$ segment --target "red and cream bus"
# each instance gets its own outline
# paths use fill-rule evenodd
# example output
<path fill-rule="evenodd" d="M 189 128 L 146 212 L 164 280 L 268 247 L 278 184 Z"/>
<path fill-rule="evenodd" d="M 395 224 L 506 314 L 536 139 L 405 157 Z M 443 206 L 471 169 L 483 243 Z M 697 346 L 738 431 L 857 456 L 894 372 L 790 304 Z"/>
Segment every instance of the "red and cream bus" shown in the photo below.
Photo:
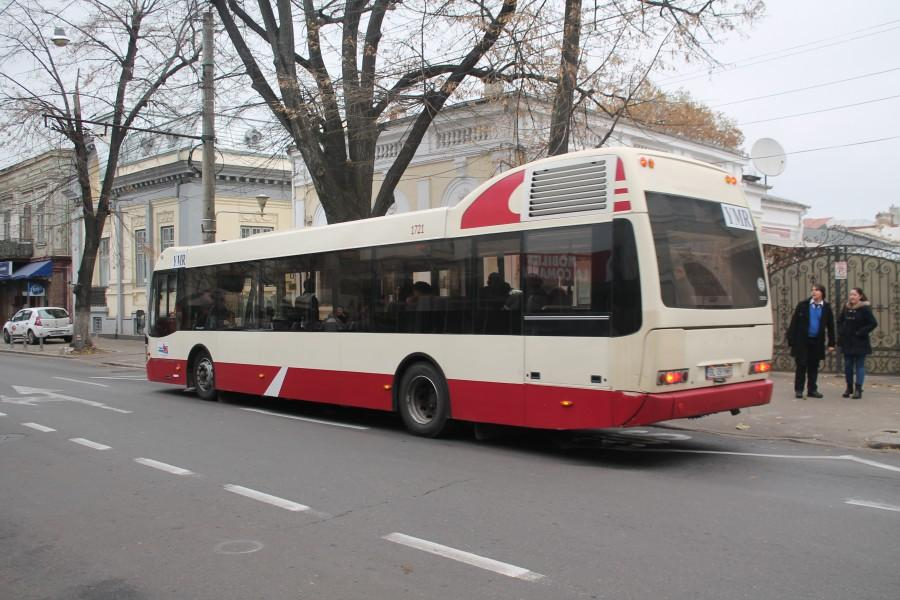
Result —
<path fill-rule="evenodd" d="M 456 206 L 321 227 L 263 234 L 240 240 L 164 250 L 153 274 L 150 299 L 147 373 L 150 380 L 187 386 L 205 400 L 227 391 L 399 412 L 409 431 L 426 437 L 440 434 L 449 419 L 547 429 L 626 427 L 738 409 L 769 402 L 773 327 L 764 264 L 752 217 L 737 179 L 717 167 L 673 155 L 625 148 L 602 148 L 541 160 L 507 171 L 480 186 Z"/>

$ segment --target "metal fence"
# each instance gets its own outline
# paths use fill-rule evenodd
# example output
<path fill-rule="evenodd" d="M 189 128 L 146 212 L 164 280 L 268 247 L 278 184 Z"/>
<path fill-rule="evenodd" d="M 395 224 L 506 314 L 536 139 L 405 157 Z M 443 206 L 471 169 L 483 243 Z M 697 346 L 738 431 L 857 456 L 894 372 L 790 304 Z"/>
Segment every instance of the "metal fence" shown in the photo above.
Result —
<path fill-rule="evenodd" d="M 826 287 L 836 318 L 842 306 L 847 302 L 848 292 L 853 286 L 862 288 L 870 302 L 873 313 L 878 321 L 878 327 L 871 335 L 873 352 L 866 360 L 867 372 L 881 374 L 900 374 L 900 252 L 873 247 L 844 245 L 806 248 L 765 247 L 772 297 L 775 332 L 774 360 L 776 370 L 793 370 L 794 364 L 785 339 L 792 312 L 797 303 L 809 297 L 812 284 L 819 283 Z M 828 372 L 843 372 L 843 358 L 838 351 L 827 357 L 820 370 Z"/>

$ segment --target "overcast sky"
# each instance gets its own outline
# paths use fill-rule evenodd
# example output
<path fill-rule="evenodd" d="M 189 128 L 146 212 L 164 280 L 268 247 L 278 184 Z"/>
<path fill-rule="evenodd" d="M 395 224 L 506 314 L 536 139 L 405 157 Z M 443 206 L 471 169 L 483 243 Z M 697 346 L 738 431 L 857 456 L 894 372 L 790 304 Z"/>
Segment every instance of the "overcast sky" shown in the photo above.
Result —
<path fill-rule="evenodd" d="M 710 50 L 724 67 L 711 73 L 690 65 L 657 80 L 666 89 L 686 88 L 697 99 L 735 119 L 745 135 L 745 150 L 748 154 L 755 140 L 765 137 L 776 139 L 787 152 L 787 164 L 783 175 L 768 178 L 772 194 L 812 206 L 806 217 L 874 218 L 874 214 L 900 202 L 900 0 L 766 0 L 766 15 L 742 35 L 734 34 L 723 44 Z"/>

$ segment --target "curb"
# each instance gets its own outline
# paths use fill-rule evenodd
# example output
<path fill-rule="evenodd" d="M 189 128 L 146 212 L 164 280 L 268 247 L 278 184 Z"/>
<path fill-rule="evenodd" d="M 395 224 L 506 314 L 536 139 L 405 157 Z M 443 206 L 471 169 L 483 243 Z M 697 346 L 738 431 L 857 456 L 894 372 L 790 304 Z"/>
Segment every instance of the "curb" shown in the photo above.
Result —
<path fill-rule="evenodd" d="M 867 441 L 867 445 L 869 448 L 881 450 L 900 450 L 900 431 L 896 430 L 888 430 L 870 437 Z"/>

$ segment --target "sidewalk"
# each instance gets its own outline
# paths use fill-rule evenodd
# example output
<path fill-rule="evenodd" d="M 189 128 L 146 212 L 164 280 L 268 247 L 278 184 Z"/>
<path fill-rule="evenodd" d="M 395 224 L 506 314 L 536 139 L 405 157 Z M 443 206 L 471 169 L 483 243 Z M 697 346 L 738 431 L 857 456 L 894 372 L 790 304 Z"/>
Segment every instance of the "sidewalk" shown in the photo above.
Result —
<path fill-rule="evenodd" d="M 45 342 L 42 348 L 40 345 L 32 346 L 17 342 L 10 346 L 0 340 L 0 352 L 7 352 L 27 355 L 61 357 L 103 365 L 139 368 L 144 369 L 146 362 L 145 346 L 143 340 L 135 339 L 120 339 L 100 337 L 94 337 L 95 352 L 79 354 L 73 352 L 69 345 L 57 340 Z"/>
<path fill-rule="evenodd" d="M 793 373 L 776 372 L 770 375 L 775 384 L 772 402 L 767 405 L 745 409 L 737 416 L 721 413 L 694 420 L 682 419 L 663 423 L 668 427 L 742 437 L 766 439 L 781 439 L 851 448 L 863 447 L 900 450 L 900 377 L 868 375 L 862 400 L 845 399 L 840 396 L 844 388 L 843 376 L 821 373 L 819 390 L 826 396 L 821 399 L 795 399 L 793 391 Z M 93 340 L 97 351 L 91 354 L 71 354 L 66 343 L 52 342 L 45 344 L 42 352 L 38 346 L 8 345 L 0 342 L 0 352 L 27 353 L 31 355 L 59 356 L 102 365 L 143 368 L 145 364 L 145 348 L 142 340 L 97 337 Z"/>
<path fill-rule="evenodd" d="M 669 427 L 764 439 L 783 439 L 853 448 L 865 447 L 881 449 L 900 449 L 900 376 L 867 375 L 862 399 L 857 400 L 841 398 L 846 384 L 842 375 L 823 373 L 819 375 L 819 390 L 825 397 L 821 399 L 795 399 L 793 389 L 793 373 L 775 372 L 770 375 L 775 384 L 771 404 L 743 409 L 738 416 L 721 413 L 694 420 L 680 420 L 665 422 Z"/>

